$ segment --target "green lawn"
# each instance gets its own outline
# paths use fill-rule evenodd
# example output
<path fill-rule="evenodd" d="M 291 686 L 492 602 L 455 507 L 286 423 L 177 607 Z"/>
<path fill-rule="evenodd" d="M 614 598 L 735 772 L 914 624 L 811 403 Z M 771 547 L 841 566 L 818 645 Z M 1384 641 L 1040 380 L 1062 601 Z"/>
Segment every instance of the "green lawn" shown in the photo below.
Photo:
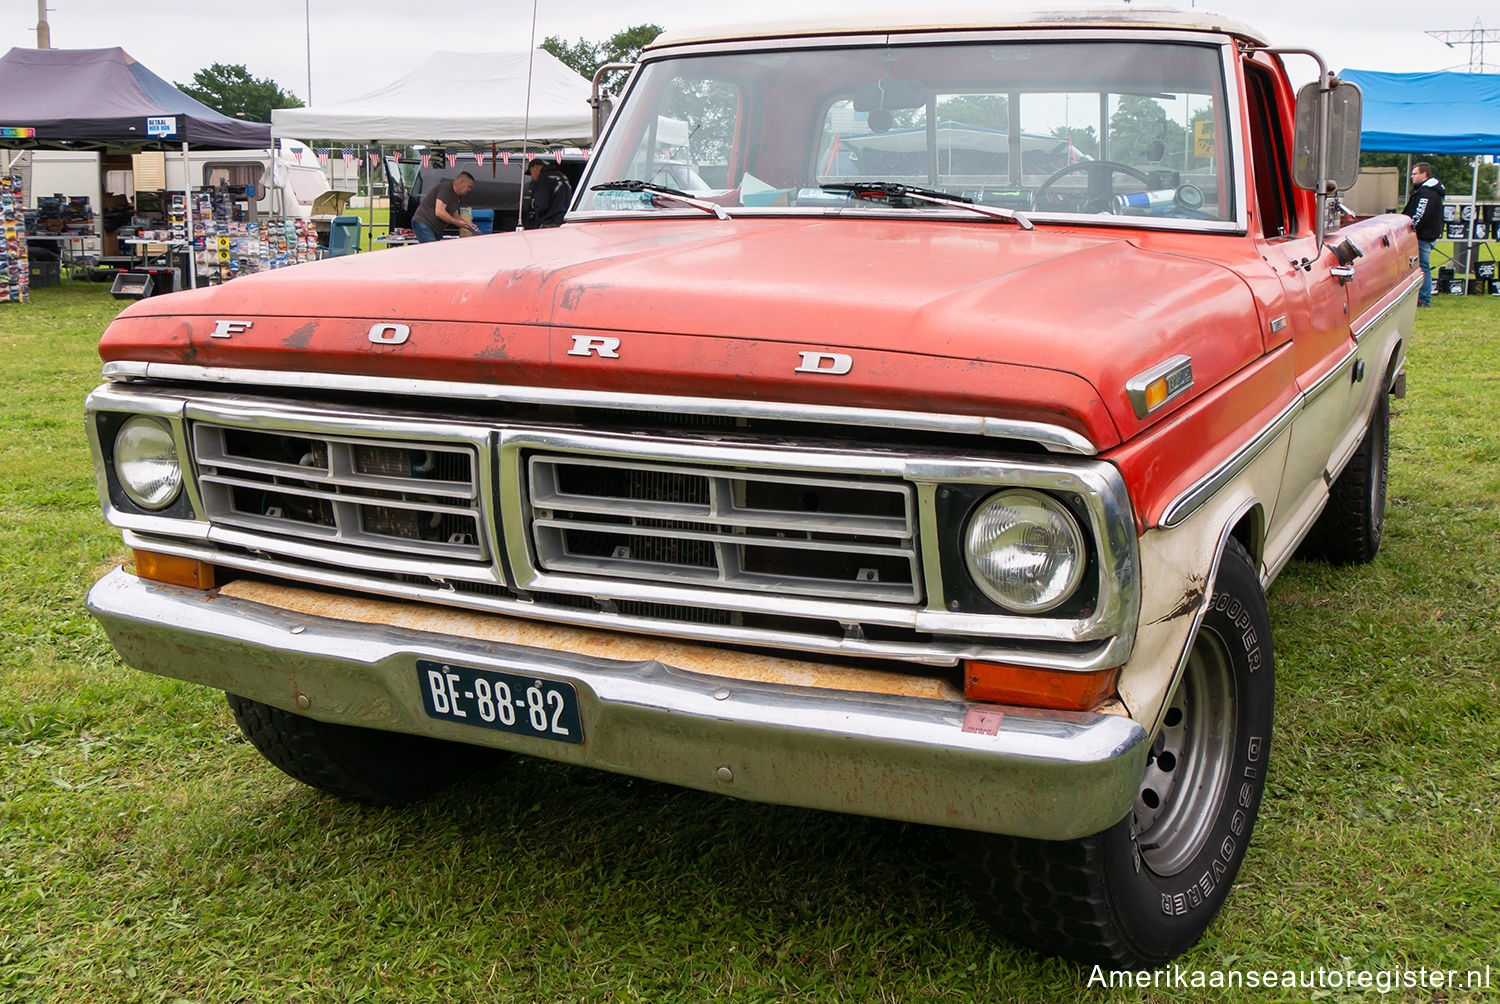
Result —
<path fill-rule="evenodd" d="M 101 285 L 38 290 L 30 305 L 0 305 L 5 395 L 0 431 L 0 570 L 0 1002 L 118 1002 L 843 1001 L 1148 1001 L 1349 999 L 1347 992 L 1091 988 L 1089 971 L 993 941 L 968 907 L 939 830 L 747 803 L 518 758 L 464 789 L 404 811 L 357 808 L 317 794 L 274 771 L 240 738 L 218 694 L 123 668 L 81 603 L 90 583 L 123 554 L 117 534 L 102 524 L 80 416 L 83 397 L 98 381 L 94 339 L 119 306 Z M 1369 999 L 1500 1000 L 1500 419 L 1500 299 L 1441 297 L 1418 317 L 1407 398 L 1394 407 L 1388 537 L 1376 563 L 1353 570 L 1293 562 L 1270 594 L 1278 658 L 1278 719 L 1267 798 L 1240 881 L 1205 940 L 1180 961 L 1185 972 L 1493 968 L 1490 991 L 1419 989 Z"/>

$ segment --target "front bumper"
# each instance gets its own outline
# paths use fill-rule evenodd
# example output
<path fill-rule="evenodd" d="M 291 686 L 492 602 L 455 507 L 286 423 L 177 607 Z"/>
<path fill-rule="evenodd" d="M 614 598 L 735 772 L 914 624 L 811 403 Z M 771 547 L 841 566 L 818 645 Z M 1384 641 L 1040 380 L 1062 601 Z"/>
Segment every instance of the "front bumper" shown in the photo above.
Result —
<path fill-rule="evenodd" d="M 787 673 L 752 680 L 732 670 L 739 653 L 697 649 L 688 671 L 671 660 L 686 647 L 663 641 L 660 658 L 634 658 L 648 639 L 621 648 L 626 658 L 605 658 L 612 634 L 597 631 L 589 655 L 493 639 L 530 631 L 547 638 L 547 631 L 507 618 L 320 594 L 293 588 L 258 592 L 258 600 L 158 584 L 115 569 L 92 587 L 87 603 L 126 662 L 138 669 L 211 686 L 316 719 L 501 748 L 757 801 L 1049 839 L 1068 839 L 1099 831 L 1120 819 L 1133 803 L 1147 754 L 1146 733 L 1138 723 L 1120 716 L 976 705 L 948 697 L 830 689 L 844 668 L 782 661 Z M 420 658 L 570 682 L 577 690 L 585 741 L 575 746 L 432 719 L 424 711 L 415 662 Z M 981 731 L 964 731 L 972 708 L 994 711 Z M 706 652 L 731 670 L 728 677 L 702 672 Z M 321 596 L 317 613 L 290 600 Z M 280 593 L 290 602 L 260 602 Z"/>

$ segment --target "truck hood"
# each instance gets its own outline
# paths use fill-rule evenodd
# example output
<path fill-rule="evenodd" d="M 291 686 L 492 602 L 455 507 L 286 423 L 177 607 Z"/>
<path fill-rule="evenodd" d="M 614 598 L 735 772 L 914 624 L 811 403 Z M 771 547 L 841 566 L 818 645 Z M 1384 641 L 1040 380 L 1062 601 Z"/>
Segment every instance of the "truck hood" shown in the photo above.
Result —
<path fill-rule="evenodd" d="M 1125 395 L 1128 380 L 1178 354 L 1192 356 L 1195 385 L 1164 414 L 1246 364 L 1262 350 L 1250 290 L 1228 269 L 1186 256 L 1143 249 L 1125 237 L 1052 228 L 1025 231 L 1005 223 L 827 219 L 672 220 L 576 224 L 549 231 L 494 235 L 329 260 L 136 303 L 120 315 L 100 342 L 105 362 L 181 363 L 195 366 L 344 374 L 953 413 L 1056 424 L 1085 436 L 1101 451 L 1132 436 L 1142 425 Z"/>

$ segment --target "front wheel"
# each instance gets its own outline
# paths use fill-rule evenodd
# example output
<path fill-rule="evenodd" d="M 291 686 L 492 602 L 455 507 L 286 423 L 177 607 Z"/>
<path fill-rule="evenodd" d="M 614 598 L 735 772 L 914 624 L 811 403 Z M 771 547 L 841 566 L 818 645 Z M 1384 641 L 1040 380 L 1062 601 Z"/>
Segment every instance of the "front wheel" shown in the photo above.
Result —
<path fill-rule="evenodd" d="M 317 721 L 248 698 L 226 693 L 228 704 L 243 735 L 265 759 L 292 778 L 340 798 L 371 805 L 398 805 L 426 797 L 460 774 L 460 752 L 469 748 L 429 738 Z"/>
<path fill-rule="evenodd" d="M 1161 966 L 1196 943 L 1223 903 L 1245 855 L 1264 788 L 1274 697 L 1270 624 L 1263 593 L 1251 559 L 1232 539 L 1217 574 L 1212 602 L 1191 649 L 1184 675 L 1163 716 L 1132 811 L 1108 830 L 1072 841 L 1048 841 L 997 835 L 962 834 L 958 839 L 960 863 L 979 911 L 1006 937 L 1035 949 L 1121 970 Z"/>

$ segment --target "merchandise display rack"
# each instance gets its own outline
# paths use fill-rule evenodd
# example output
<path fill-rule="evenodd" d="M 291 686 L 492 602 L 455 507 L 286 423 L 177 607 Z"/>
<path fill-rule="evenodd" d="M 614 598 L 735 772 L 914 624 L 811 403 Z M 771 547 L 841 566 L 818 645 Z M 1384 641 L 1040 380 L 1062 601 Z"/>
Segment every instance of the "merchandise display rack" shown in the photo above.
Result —
<path fill-rule="evenodd" d="M 21 174 L 0 174 L 0 303 L 13 302 L 26 302 L 30 297 L 30 265 L 27 244 L 27 234 L 24 214 L 25 196 Z"/>
<path fill-rule="evenodd" d="M 1488 295 L 1500 297 L 1500 275 L 1497 271 L 1497 262 L 1500 258 L 1500 204 L 1455 204 L 1450 202 L 1444 205 L 1444 226 L 1443 239 L 1452 243 L 1452 253 L 1446 265 L 1434 268 L 1435 291 L 1450 295 Z"/>
<path fill-rule="evenodd" d="M 318 258 L 317 230 L 311 221 L 276 218 L 257 220 L 247 206 L 247 197 L 205 188 L 194 192 L 193 217 L 194 221 L 193 256 L 198 276 L 215 285 L 243 275 L 300 264 Z"/>

